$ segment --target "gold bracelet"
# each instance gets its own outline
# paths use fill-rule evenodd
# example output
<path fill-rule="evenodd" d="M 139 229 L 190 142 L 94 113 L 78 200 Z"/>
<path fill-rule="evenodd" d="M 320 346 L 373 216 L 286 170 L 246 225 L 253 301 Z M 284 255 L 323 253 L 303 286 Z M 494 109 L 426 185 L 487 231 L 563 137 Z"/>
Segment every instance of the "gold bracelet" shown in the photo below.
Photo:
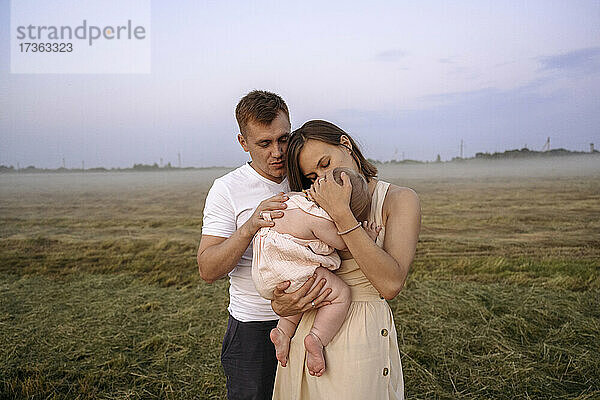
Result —
<path fill-rule="evenodd" d="M 343 235 L 348 233 L 358 228 L 362 225 L 361 222 L 357 222 L 359 223 L 355 226 L 347 230 L 341 232 L 337 232 L 338 235 Z"/>

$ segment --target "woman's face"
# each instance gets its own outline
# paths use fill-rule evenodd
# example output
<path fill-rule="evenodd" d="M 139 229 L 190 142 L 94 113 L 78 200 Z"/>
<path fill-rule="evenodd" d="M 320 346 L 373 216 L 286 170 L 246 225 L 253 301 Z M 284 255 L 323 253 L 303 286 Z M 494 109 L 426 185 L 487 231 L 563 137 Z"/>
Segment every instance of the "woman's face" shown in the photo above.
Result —
<path fill-rule="evenodd" d="M 350 152 L 351 145 L 347 137 L 342 136 L 341 143 L 347 146 L 339 145 L 334 145 L 313 139 L 307 140 L 300 152 L 298 159 L 300 170 L 304 177 L 314 182 L 317 178 L 324 177 L 327 173 L 337 167 L 347 167 L 359 172 L 358 166 Z"/>

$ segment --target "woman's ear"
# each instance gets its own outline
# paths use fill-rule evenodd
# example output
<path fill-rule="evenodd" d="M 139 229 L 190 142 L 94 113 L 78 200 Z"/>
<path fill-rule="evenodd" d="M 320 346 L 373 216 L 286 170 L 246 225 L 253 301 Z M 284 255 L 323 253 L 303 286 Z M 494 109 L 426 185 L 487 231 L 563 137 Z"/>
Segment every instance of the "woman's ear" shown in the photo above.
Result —
<path fill-rule="evenodd" d="M 345 135 L 341 135 L 340 138 L 340 144 L 345 146 L 346 147 L 351 151 L 352 151 L 352 145 L 350 139 Z"/>

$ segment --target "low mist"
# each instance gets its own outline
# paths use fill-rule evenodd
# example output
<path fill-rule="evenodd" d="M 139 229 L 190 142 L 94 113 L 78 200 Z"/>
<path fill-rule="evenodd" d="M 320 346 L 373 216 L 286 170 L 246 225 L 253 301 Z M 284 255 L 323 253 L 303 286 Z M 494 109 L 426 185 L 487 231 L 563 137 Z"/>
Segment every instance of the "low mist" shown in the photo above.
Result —
<path fill-rule="evenodd" d="M 472 159 L 460 161 L 420 164 L 388 164 L 378 165 L 379 177 L 383 179 L 417 179 L 421 180 L 451 178 L 508 178 L 565 177 L 575 177 L 600 176 L 600 156 L 584 156 L 552 157 L 541 159 L 512 159 L 484 160 Z"/>
<path fill-rule="evenodd" d="M 140 190 L 165 189 L 191 188 L 208 191 L 214 179 L 227 173 L 233 168 L 209 168 L 207 169 L 136 172 L 79 172 L 57 173 L 6 173 L 0 175 L 0 190 L 3 195 L 27 192 L 106 192 Z M 473 159 L 460 161 L 433 163 L 378 164 L 379 178 L 401 184 L 403 180 L 410 181 L 420 180 L 425 181 L 432 180 L 516 178 L 557 177 L 600 177 L 600 156 L 582 156 L 556 157 L 542 159 L 484 160 Z"/>

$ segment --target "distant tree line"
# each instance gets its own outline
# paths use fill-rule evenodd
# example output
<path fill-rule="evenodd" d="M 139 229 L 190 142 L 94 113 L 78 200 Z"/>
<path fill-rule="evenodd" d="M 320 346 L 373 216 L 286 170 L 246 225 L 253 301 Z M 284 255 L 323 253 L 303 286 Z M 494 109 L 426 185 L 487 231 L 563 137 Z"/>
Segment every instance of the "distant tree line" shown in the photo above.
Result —
<path fill-rule="evenodd" d="M 396 159 L 386 161 L 382 161 L 369 158 L 367 160 L 373 164 L 384 164 L 382 165 L 389 164 L 424 164 L 429 162 L 427 161 L 422 161 L 409 159 L 399 160 L 394 160 Z"/>
<path fill-rule="evenodd" d="M 482 160 L 499 159 L 534 158 L 561 156 L 584 155 L 598 155 L 600 151 L 594 149 L 592 152 L 572 151 L 561 148 L 544 151 L 537 151 L 524 148 L 520 149 L 508 150 L 502 152 L 496 152 L 492 153 L 484 152 L 476 152 L 475 157 L 467 158 L 453 157 L 449 162 L 457 162 L 478 159 Z M 165 165 L 160 167 L 157 163 L 149 164 L 135 164 L 130 168 L 112 168 L 108 169 L 103 167 L 87 168 L 88 169 L 74 168 L 69 169 L 61 167 L 54 169 L 38 168 L 32 165 L 23 168 L 17 169 L 12 166 L 0 165 L 0 173 L 23 172 L 107 172 L 146 171 L 205 169 L 207 168 L 185 167 L 181 168 L 172 166 L 170 162 Z M 442 163 L 439 153 L 434 161 L 422 161 L 409 159 L 382 161 L 369 158 L 368 161 L 374 164 L 415 164 Z M 208 167 L 211 168 L 225 168 L 223 167 Z"/>
<path fill-rule="evenodd" d="M 23 172 L 29 173 L 30 172 L 37 172 L 41 173 L 52 172 L 110 172 L 143 171 L 168 170 L 180 170 L 197 169 L 193 167 L 184 167 L 180 168 L 172 166 L 170 162 L 165 165 L 160 167 L 157 163 L 151 164 L 134 164 L 133 167 L 127 168 L 110 168 L 98 167 L 82 169 L 83 168 L 64 168 L 62 167 L 53 169 L 43 168 L 38 168 L 32 165 L 23 168 L 17 169 L 13 166 L 0 165 L 0 173 Z"/>
<path fill-rule="evenodd" d="M 495 159 L 535 158 L 544 157 L 583 155 L 598 155 L 600 152 L 594 149 L 592 152 L 576 151 L 572 151 L 561 148 L 544 151 L 537 151 L 526 148 L 521 149 L 507 150 L 503 152 L 496 152 L 492 153 L 484 152 L 477 152 L 474 157 L 464 158 L 458 157 L 454 157 L 449 161 L 445 162 L 458 162 L 468 160 L 480 159 L 484 160 Z M 425 164 L 433 162 L 431 161 L 422 161 L 407 159 L 401 161 L 397 160 L 381 161 L 380 160 L 368 159 L 371 162 L 375 164 Z M 438 154 L 434 163 L 439 163 L 443 162 L 439 154 Z"/>
<path fill-rule="evenodd" d="M 530 150 L 526 148 L 519 149 L 508 150 L 501 153 L 499 152 L 492 153 L 482 152 L 475 153 L 475 159 L 507 159 L 541 157 L 563 156 L 578 155 L 587 155 L 592 153 L 580 151 L 572 151 L 561 148 L 544 151 L 540 151 Z M 593 150 L 593 153 L 600 153 L 598 150 Z"/>

